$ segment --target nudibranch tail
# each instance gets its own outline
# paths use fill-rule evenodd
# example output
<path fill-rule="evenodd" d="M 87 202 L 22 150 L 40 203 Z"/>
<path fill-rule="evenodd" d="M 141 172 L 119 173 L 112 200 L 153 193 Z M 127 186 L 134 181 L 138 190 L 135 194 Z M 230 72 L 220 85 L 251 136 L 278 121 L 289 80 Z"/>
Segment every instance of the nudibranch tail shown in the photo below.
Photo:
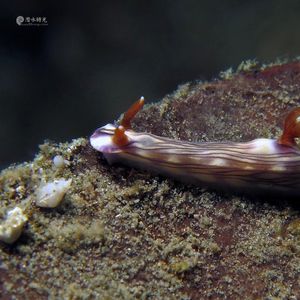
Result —
<path fill-rule="evenodd" d="M 282 145 L 290 146 L 291 147 L 296 146 L 295 138 L 299 138 L 300 136 L 300 107 L 293 109 L 287 116 L 284 123 L 284 127 L 283 132 L 281 136 L 278 140 L 278 143 Z"/>
<path fill-rule="evenodd" d="M 142 109 L 144 102 L 143 96 L 125 113 L 118 126 L 110 124 L 97 129 L 91 137 L 90 142 L 93 147 L 102 153 L 109 163 L 119 162 L 130 167 L 134 167 L 175 178 L 185 182 L 213 187 L 231 188 L 246 191 L 281 192 L 300 196 L 300 151 L 294 139 L 300 136 L 300 108 L 294 109 L 286 118 L 282 136 L 278 140 L 272 139 L 256 139 L 252 141 L 243 143 L 225 142 L 193 143 L 157 136 L 147 133 L 134 132 L 131 128 L 131 122 L 135 115 Z"/>

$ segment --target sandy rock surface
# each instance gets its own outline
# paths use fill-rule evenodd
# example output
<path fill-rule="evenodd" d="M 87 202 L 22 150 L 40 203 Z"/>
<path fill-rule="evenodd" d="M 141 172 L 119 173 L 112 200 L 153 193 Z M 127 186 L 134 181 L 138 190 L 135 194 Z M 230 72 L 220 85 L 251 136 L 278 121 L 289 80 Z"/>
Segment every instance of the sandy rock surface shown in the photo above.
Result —
<path fill-rule="evenodd" d="M 119 165 L 109 166 L 102 156 L 91 148 L 87 139 L 81 138 L 68 143 L 55 144 L 47 143 L 42 145 L 34 160 L 2 171 L 0 175 L 0 215 L 3 219 L 8 210 L 23 204 L 28 220 L 19 239 L 11 245 L 0 243 L 0 281 L 1 299 L 25 299 L 63 299 L 248 299 L 260 298 L 273 299 L 296 299 L 300 297 L 300 201 L 287 196 L 277 199 L 270 197 L 249 197 L 240 195 L 233 191 L 227 194 L 185 184 Z M 134 129 L 168 137 L 196 142 L 207 141 L 245 141 L 260 137 L 276 137 L 280 134 L 284 115 L 300 103 L 300 63 L 297 61 L 278 65 L 260 66 L 251 62 L 243 63 L 237 72 L 223 72 L 219 78 L 210 82 L 195 82 L 180 86 L 177 91 L 165 97 L 160 103 L 147 105 L 134 121 Z M 35 192 L 42 182 L 49 182 L 62 178 L 73 181 L 61 204 L 54 208 L 42 208 L 35 205 Z M 66 162 L 58 168 L 52 160 L 59 155 Z"/>

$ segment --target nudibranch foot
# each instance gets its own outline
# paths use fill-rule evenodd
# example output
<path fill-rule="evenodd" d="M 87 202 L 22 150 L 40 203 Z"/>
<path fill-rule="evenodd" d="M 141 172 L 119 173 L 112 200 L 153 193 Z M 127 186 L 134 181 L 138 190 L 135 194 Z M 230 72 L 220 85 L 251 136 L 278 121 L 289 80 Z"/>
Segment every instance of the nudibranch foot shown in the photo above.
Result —
<path fill-rule="evenodd" d="M 128 166 L 142 169 L 175 178 L 184 182 L 193 183 L 214 187 L 227 187 L 246 191 L 259 190 L 273 193 L 278 191 L 291 194 L 300 195 L 300 151 L 295 141 L 300 135 L 300 108 L 294 109 L 286 118 L 282 135 L 278 140 L 272 139 L 256 139 L 252 141 L 239 143 L 227 142 L 191 143 L 157 136 L 147 133 L 139 133 L 131 130 L 131 122 L 135 115 L 142 109 L 144 102 L 143 96 L 129 108 L 121 120 L 119 126 L 109 124 L 96 130 L 90 139 L 92 147 L 101 152 L 110 164 L 117 162 Z"/>

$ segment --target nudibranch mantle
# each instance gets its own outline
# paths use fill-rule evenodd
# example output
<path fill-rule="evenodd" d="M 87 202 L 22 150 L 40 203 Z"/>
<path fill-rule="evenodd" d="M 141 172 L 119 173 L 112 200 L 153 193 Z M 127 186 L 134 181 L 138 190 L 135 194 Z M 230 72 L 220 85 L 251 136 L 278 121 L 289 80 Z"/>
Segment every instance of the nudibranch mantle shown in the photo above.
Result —
<path fill-rule="evenodd" d="M 119 125 L 108 124 L 96 130 L 90 138 L 90 142 L 93 148 L 101 152 L 110 164 L 119 163 L 129 166 L 146 170 L 171 177 L 184 182 L 222 188 L 235 188 L 247 192 L 254 190 L 266 192 L 282 192 L 296 195 L 300 195 L 300 151 L 295 141 L 300 134 L 300 108 L 294 109 L 286 118 L 283 134 L 278 140 L 261 138 L 246 142 L 217 142 L 193 143 L 157 136 L 152 134 L 135 132 L 131 129 L 130 122 L 145 103 L 142 97 L 125 114 Z"/>

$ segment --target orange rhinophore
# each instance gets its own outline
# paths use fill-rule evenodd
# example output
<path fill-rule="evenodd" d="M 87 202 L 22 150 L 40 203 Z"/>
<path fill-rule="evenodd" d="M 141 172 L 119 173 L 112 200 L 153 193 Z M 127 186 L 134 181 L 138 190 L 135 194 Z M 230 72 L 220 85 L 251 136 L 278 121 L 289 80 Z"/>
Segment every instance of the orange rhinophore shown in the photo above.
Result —
<path fill-rule="evenodd" d="M 120 125 L 115 129 L 114 134 L 112 138 L 113 143 L 120 147 L 127 145 L 129 141 L 125 133 L 125 129 L 124 126 Z"/>
<path fill-rule="evenodd" d="M 283 132 L 281 136 L 278 140 L 278 143 L 282 145 L 289 146 L 296 146 L 295 138 L 296 138 L 300 137 L 300 108 L 298 107 L 291 111 L 287 116 L 284 123 L 284 127 Z"/>
<path fill-rule="evenodd" d="M 142 97 L 137 101 L 125 112 L 123 117 L 120 122 L 120 125 L 116 128 L 112 139 L 115 144 L 121 147 L 127 145 L 129 141 L 125 133 L 125 130 L 131 129 L 131 122 L 132 120 L 135 116 L 142 108 L 144 104 L 144 97 Z"/>
<path fill-rule="evenodd" d="M 124 130 L 131 129 L 131 121 L 135 116 L 142 108 L 144 104 L 144 97 L 142 97 L 137 101 L 125 112 L 123 117 L 120 123 L 120 125 L 124 127 L 126 129 Z"/>

